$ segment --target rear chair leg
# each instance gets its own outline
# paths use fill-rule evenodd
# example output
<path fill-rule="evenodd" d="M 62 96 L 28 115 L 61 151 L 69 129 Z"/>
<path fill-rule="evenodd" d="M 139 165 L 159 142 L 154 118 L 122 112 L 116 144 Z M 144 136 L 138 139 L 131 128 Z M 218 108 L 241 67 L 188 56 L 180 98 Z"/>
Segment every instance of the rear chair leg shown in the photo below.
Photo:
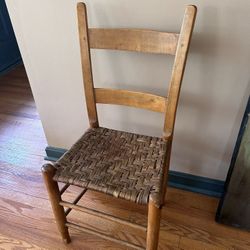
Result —
<path fill-rule="evenodd" d="M 59 203 L 61 200 L 59 189 L 57 182 L 53 180 L 53 176 L 55 172 L 55 169 L 53 165 L 49 164 L 45 164 L 42 168 L 42 172 L 44 180 L 49 196 L 51 204 L 55 218 L 58 228 L 61 234 L 62 238 L 65 243 L 69 243 L 71 241 L 70 238 L 69 234 L 68 229 L 65 225 L 66 221 L 66 217 L 65 215 L 63 206 L 59 205 Z"/>
<path fill-rule="evenodd" d="M 147 236 L 147 241 L 146 250 L 157 250 L 158 246 L 159 235 L 160 227 L 161 209 L 161 208 L 157 207 L 153 200 L 150 197 L 148 207 L 148 217 Z"/>

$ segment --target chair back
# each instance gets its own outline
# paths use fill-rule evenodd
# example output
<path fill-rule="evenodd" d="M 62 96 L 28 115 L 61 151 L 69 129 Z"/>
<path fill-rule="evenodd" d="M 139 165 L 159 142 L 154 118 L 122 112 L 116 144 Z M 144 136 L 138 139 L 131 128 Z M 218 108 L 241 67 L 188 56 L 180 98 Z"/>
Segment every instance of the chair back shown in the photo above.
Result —
<path fill-rule="evenodd" d="M 77 7 L 79 35 L 81 52 L 82 69 L 87 109 L 90 127 L 99 127 L 96 103 L 123 105 L 146 109 L 153 111 L 164 113 L 165 117 L 163 132 L 163 136 L 166 140 L 172 138 L 181 84 L 185 67 L 187 55 L 196 15 L 196 7 L 190 4 L 186 7 L 180 33 L 172 33 L 156 31 L 144 29 L 116 29 L 88 28 L 86 5 L 83 3 L 78 3 Z M 125 90 L 104 88 L 95 88 L 93 81 L 91 59 L 90 49 L 103 49 L 120 50 L 173 55 L 175 56 L 168 92 L 166 97 L 148 93 Z"/>

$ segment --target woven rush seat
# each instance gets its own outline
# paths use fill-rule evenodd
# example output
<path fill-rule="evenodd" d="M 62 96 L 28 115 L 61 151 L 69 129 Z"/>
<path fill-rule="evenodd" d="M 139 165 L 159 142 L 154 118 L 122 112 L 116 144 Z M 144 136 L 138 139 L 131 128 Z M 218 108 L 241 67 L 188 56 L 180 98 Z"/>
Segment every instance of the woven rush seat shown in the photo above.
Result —
<path fill-rule="evenodd" d="M 165 160 L 165 156 L 167 148 L 167 142 L 160 138 L 141 135 L 99 127 L 90 129 L 56 162 L 55 166 L 57 170 L 53 178 L 54 180 L 83 187 L 89 189 L 98 191 L 141 204 L 147 204 L 150 193 L 156 197 L 160 190 L 161 179 L 163 176 L 163 167 Z"/>

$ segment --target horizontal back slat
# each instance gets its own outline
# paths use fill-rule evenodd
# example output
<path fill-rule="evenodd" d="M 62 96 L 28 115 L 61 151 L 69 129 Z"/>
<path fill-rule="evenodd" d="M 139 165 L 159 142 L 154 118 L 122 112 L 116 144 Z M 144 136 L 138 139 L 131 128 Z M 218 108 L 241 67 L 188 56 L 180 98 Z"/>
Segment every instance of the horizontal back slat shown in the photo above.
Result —
<path fill-rule="evenodd" d="M 109 29 L 89 28 L 89 38 L 90 48 L 97 49 L 105 49 L 122 50 L 142 52 L 151 53 L 166 54 L 175 55 L 176 50 L 179 36 L 179 34 L 175 33 L 171 33 L 155 31 L 151 30 L 135 29 Z"/>
<path fill-rule="evenodd" d="M 103 88 L 95 88 L 94 90 L 96 103 L 111 104 L 123 105 L 130 106 L 138 108 L 141 108 L 157 112 L 165 112 L 166 105 L 167 101 L 167 98 L 160 96 L 147 93 L 130 91 L 126 90 L 111 89 Z"/>

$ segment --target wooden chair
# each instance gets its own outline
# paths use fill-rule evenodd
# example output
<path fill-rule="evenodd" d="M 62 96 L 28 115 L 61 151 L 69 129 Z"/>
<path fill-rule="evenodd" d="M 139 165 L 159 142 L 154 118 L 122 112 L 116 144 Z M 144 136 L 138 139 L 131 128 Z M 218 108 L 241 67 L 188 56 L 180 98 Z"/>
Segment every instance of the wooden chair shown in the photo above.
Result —
<path fill-rule="evenodd" d="M 159 234 L 161 209 L 163 205 L 166 189 L 171 149 L 177 105 L 189 46 L 196 15 L 196 7 L 191 5 L 186 8 L 180 33 L 168 33 L 149 30 L 131 29 L 110 29 L 88 28 L 86 8 L 85 3 L 78 3 L 77 7 L 82 66 L 85 94 L 90 127 L 84 135 L 54 164 L 47 164 L 43 166 L 42 171 L 45 183 L 48 191 L 57 225 L 63 239 L 67 243 L 71 241 L 67 228 L 74 228 L 138 249 L 144 249 L 137 245 L 110 237 L 94 230 L 77 225 L 67 221 L 66 216 L 73 209 L 138 228 L 144 229 L 147 233 L 146 250 L 157 250 Z M 110 49 L 175 55 L 171 80 L 167 97 L 158 96 L 153 94 L 116 89 L 94 88 L 91 65 L 90 49 Z M 125 105 L 164 113 L 165 119 L 162 138 L 146 136 L 99 127 L 96 103 Z M 137 224 L 81 206 L 76 205 L 87 189 L 94 190 L 136 203 L 148 205 L 148 224 L 147 228 Z M 71 185 L 81 186 L 83 190 L 72 204 L 61 199 L 61 194 Z M 59 192 L 58 182 L 67 183 Z M 65 212 L 64 207 L 68 208 Z"/>

